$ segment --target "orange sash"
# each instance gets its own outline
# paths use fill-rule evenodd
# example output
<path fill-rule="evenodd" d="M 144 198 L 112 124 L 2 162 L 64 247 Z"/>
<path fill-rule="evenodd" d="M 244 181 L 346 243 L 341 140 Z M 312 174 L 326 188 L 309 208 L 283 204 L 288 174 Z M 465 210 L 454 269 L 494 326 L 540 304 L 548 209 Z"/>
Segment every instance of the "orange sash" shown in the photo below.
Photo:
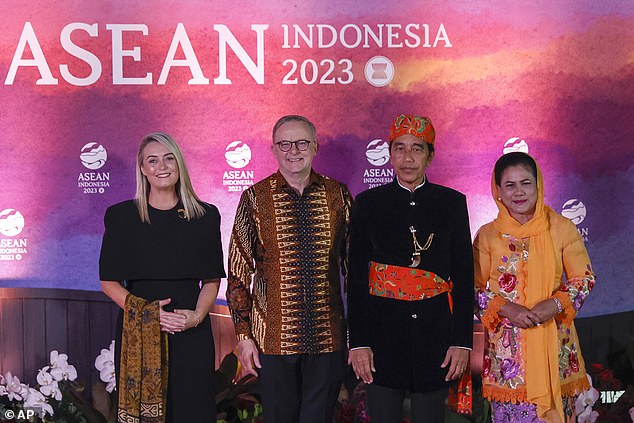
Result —
<path fill-rule="evenodd" d="M 379 263 L 371 261 L 369 272 L 369 291 L 371 295 L 405 301 L 413 301 L 422 300 L 434 297 L 445 292 L 448 292 L 450 310 L 453 310 L 453 302 L 451 297 L 452 283 L 445 280 L 434 273 L 429 271 L 419 269 Z"/>

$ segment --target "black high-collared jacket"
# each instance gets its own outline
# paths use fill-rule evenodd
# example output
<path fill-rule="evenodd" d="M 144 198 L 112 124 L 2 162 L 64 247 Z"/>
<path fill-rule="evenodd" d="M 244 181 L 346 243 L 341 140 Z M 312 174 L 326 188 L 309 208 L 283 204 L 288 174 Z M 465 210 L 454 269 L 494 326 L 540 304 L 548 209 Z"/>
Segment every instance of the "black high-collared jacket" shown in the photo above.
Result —
<path fill-rule="evenodd" d="M 472 249 L 468 215 L 465 196 L 454 190 L 427 181 L 413 192 L 400 186 L 396 179 L 391 183 L 360 193 L 354 202 L 351 213 L 349 255 L 348 319 L 350 348 L 369 346 L 373 349 L 375 366 L 374 383 L 383 386 L 417 392 L 436 390 L 446 386 L 445 378 L 448 368 L 440 369 L 449 346 L 472 348 L 474 282 Z M 421 252 L 421 262 L 417 268 L 433 272 L 453 284 L 453 314 L 450 310 L 447 292 L 425 300 L 407 301 L 369 295 L 368 274 L 370 261 L 408 267 L 414 250 L 410 226 L 415 226 L 418 242 L 424 246 L 430 234 L 434 234 L 432 243 L 427 250 Z"/>

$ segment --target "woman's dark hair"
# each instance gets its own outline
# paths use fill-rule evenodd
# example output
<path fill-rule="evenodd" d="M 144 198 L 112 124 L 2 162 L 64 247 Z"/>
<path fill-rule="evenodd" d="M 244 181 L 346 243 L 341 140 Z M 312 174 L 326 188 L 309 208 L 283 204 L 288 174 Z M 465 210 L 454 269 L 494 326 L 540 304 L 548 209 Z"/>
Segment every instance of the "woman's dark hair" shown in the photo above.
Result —
<path fill-rule="evenodd" d="M 505 154 L 498 159 L 494 167 L 494 176 L 496 185 L 500 186 L 502 173 L 509 167 L 521 165 L 527 168 L 531 172 L 535 179 L 537 179 L 537 165 L 533 158 L 527 154 L 522 152 L 513 152 Z"/>

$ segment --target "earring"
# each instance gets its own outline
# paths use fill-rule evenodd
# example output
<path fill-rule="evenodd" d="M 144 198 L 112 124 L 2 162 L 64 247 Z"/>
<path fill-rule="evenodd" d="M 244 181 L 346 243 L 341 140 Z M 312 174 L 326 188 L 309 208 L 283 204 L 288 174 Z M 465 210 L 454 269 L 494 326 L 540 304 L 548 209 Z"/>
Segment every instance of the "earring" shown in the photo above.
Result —
<path fill-rule="evenodd" d="M 497 200 L 500 201 L 501 201 L 501 197 L 497 197 Z"/>

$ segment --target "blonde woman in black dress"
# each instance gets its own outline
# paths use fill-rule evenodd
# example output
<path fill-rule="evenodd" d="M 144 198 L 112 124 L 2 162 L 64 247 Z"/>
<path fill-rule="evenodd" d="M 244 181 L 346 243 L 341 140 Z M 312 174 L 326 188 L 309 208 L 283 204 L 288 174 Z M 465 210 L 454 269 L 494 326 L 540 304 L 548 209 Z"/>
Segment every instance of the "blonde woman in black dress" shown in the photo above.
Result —
<path fill-rule="evenodd" d="M 119 318 L 116 353 L 119 397 L 118 412 L 119 421 L 137 418 L 153 422 L 215 422 L 216 416 L 212 379 L 214 370 L 214 344 L 208 314 L 216 298 L 221 277 L 225 277 L 220 234 L 220 216 L 216 207 L 200 201 L 193 190 L 181 151 L 172 137 L 163 133 L 152 133 L 143 139 L 138 151 L 136 165 L 137 186 L 135 199 L 122 202 L 109 207 L 105 215 L 105 228 L 100 259 L 100 277 L 103 291 L 122 309 Z"/>

